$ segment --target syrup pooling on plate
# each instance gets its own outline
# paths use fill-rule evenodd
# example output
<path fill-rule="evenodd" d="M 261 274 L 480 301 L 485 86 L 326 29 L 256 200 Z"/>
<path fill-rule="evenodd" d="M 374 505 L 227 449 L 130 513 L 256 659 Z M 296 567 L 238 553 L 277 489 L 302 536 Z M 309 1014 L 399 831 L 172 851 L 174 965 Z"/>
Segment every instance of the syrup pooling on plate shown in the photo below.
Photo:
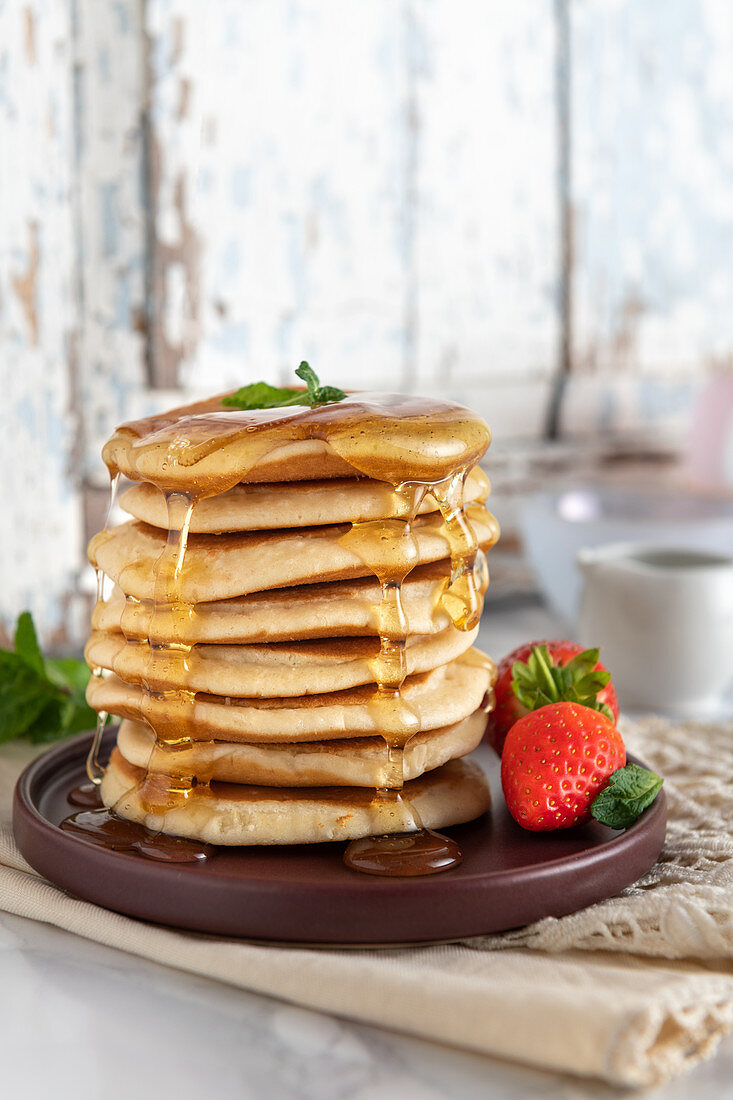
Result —
<path fill-rule="evenodd" d="M 421 725 L 400 691 L 406 676 L 405 646 L 410 631 L 402 602 L 401 585 L 419 558 L 412 523 L 426 491 L 433 494 L 440 508 L 451 559 L 451 575 L 441 596 L 446 610 L 459 629 L 470 630 L 478 620 L 486 581 L 485 562 L 462 504 L 463 480 L 487 448 L 490 433 L 481 418 L 459 406 L 410 396 L 366 394 L 322 406 L 243 411 L 222 409 L 219 400 L 120 427 L 105 447 L 104 456 L 113 478 L 120 473 L 158 486 L 169 501 L 168 542 L 155 567 L 155 595 L 144 638 L 138 615 L 123 616 L 122 627 L 127 639 L 148 645 L 143 683 L 143 716 L 156 737 L 145 778 L 137 789 L 156 825 L 163 827 L 168 810 L 205 792 L 207 777 L 190 775 L 175 762 L 179 749 L 190 747 L 195 694 L 187 686 L 192 646 L 184 640 L 196 606 L 181 599 L 181 578 L 186 574 L 188 530 L 196 501 L 226 492 L 271 456 L 299 441 L 324 441 L 343 466 L 341 475 L 361 474 L 393 486 L 395 518 L 354 524 L 342 539 L 379 579 L 381 598 L 378 608 L 379 650 L 372 663 L 376 686 L 370 707 L 386 744 L 385 775 L 377 795 L 388 818 L 394 803 L 402 798 L 404 747 Z M 421 824 L 414 811 L 410 813 L 413 841 L 394 858 L 394 873 L 430 873 L 441 868 L 440 837 L 420 832 Z M 444 841 L 444 865 L 456 862 L 453 842 Z M 412 871 L 396 870 L 413 859 Z M 380 862 L 390 859 L 385 848 Z"/>
<path fill-rule="evenodd" d="M 393 877 L 412 877 L 438 873 L 459 865 L 463 860 L 463 855 L 457 843 L 451 839 L 431 830 L 422 829 L 415 832 L 368 838 L 352 841 L 348 847 L 343 860 L 352 869 L 368 874 Z"/>
<path fill-rule="evenodd" d="M 102 808 L 83 811 L 74 814 L 62 821 L 60 827 L 64 831 L 97 846 L 116 851 L 128 852 L 161 862 L 181 863 L 204 862 L 211 853 L 211 847 L 188 839 L 161 833 L 155 834 L 135 823 L 127 821 L 110 810 Z"/>

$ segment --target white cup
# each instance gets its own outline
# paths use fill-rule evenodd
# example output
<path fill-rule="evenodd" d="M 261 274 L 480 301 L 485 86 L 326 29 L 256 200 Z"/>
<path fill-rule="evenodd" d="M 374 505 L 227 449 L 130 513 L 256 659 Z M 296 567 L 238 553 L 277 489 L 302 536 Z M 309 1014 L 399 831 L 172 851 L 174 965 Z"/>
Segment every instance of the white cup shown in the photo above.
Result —
<path fill-rule="evenodd" d="M 584 645 L 602 647 L 601 659 L 611 673 L 622 709 L 652 709 L 680 717 L 701 716 L 719 711 L 724 692 L 733 682 L 733 558 L 695 550 L 629 543 L 618 543 L 580 551 L 576 560 L 584 579 L 580 617 L 580 637 Z"/>

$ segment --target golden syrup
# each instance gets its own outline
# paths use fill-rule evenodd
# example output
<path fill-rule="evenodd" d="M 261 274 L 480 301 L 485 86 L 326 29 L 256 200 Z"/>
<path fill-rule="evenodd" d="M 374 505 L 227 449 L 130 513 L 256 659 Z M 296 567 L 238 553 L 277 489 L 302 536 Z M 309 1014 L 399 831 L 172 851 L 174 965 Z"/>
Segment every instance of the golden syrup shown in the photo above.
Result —
<path fill-rule="evenodd" d="M 455 841 L 431 830 L 422 829 L 416 832 L 365 838 L 353 841 L 349 845 L 344 856 L 344 861 L 348 867 L 362 873 L 392 877 L 414 877 L 438 873 L 457 866 L 464 860 L 459 846 Z"/>
<path fill-rule="evenodd" d="M 67 801 L 72 805 L 86 810 L 101 808 L 102 805 L 99 790 L 99 785 L 91 782 L 82 783 L 67 794 Z"/>
<path fill-rule="evenodd" d="M 407 820 L 410 831 L 405 836 L 385 835 L 350 842 L 343 859 L 348 867 L 365 873 L 404 876 L 431 874 L 457 866 L 463 858 L 457 845 L 451 839 L 424 828 L 416 808 L 401 792 L 404 786 L 404 751 L 410 739 L 420 730 L 420 719 L 403 697 L 401 690 L 407 675 L 406 646 L 410 628 L 401 601 L 401 585 L 419 559 L 418 546 L 410 527 L 428 489 L 440 507 L 451 558 L 451 574 L 441 596 L 442 606 L 458 629 L 469 631 L 479 623 L 486 586 L 480 563 L 483 554 L 463 508 L 463 488 L 468 469 L 464 468 L 443 481 L 428 482 L 403 481 L 394 488 L 401 519 L 355 524 L 339 541 L 356 553 L 380 581 L 382 598 L 378 611 L 380 626 L 380 650 L 372 665 L 376 687 L 370 706 L 377 731 L 385 740 L 387 755 L 384 786 L 375 791 L 379 816 L 392 816 Z"/>
<path fill-rule="evenodd" d="M 168 516 L 168 541 L 155 566 L 155 586 L 152 612 L 148 626 L 148 651 L 143 674 L 141 716 L 153 732 L 155 739 L 147 766 L 147 773 L 138 790 L 145 812 L 161 815 L 188 799 L 198 780 L 175 765 L 176 752 L 190 748 L 192 741 L 191 732 L 196 693 L 186 687 L 192 646 L 181 639 L 186 625 L 195 612 L 194 606 L 181 600 L 180 589 L 195 498 L 189 494 L 168 492 L 166 496 Z M 166 615 L 166 630 L 161 632 L 158 621 L 161 614 Z M 171 675 L 180 686 L 174 689 L 167 686 Z"/>
<path fill-rule="evenodd" d="M 161 862 L 178 863 L 199 863 L 209 858 L 213 850 L 211 846 L 184 838 L 150 831 L 138 824 L 126 820 L 107 809 L 94 809 L 75 813 L 61 822 L 60 829 L 87 842 L 109 850 L 132 853 Z"/>
<path fill-rule="evenodd" d="M 103 734 L 108 715 L 105 711 L 99 711 L 97 717 L 96 727 L 92 743 L 87 756 L 86 770 L 89 781 L 95 786 L 100 786 L 105 771 L 99 759 Z M 110 521 L 117 501 L 121 477 L 120 471 L 110 472 L 110 494 L 102 536 L 108 533 Z M 98 604 L 104 601 L 105 595 L 105 576 L 103 570 L 98 567 L 96 571 L 96 598 Z M 103 670 L 96 665 L 91 670 L 93 676 L 102 678 Z"/>

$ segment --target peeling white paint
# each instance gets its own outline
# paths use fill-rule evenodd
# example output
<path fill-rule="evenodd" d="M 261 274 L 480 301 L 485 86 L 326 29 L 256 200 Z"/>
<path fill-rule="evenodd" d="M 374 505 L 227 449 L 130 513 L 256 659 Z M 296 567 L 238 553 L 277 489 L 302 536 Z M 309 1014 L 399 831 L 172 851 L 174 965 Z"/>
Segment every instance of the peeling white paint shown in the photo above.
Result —
<path fill-rule="evenodd" d="M 668 416 L 663 381 L 694 380 L 706 363 L 733 357 L 733 65 L 733 7 L 724 0 L 696 4 L 683 0 L 641 4 L 628 0 L 572 0 L 573 102 L 573 201 L 576 219 L 576 265 L 574 276 L 576 303 L 576 365 L 581 369 L 656 375 L 659 398 L 643 408 L 643 389 L 636 385 L 632 416 L 639 423 Z"/>
<path fill-rule="evenodd" d="M 0 407 L 0 458 L 3 532 L 0 538 L 0 625 L 11 632 L 17 613 L 28 607 L 33 613 L 46 643 L 64 637 L 67 618 L 75 619 L 74 600 L 82 558 L 79 481 L 76 471 L 77 410 L 74 406 L 70 363 L 73 358 L 77 319 L 75 291 L 75 244 L 71 202 L 73 133 L 70 6 L 48 0 L 30 0 L 26 3 L 0 5 L 0 319 L 3 397 Z"/>
<path fill-rule="evenodd" d="M 77 144 L 75 173 L 77 232 L 79 246 L 78 275 L 83 314 L 79 343 L 79 372 L 81 397 L 84 407 L 84 476 L 93 479 L 105 478 L 99 457 L 101 446 L 115 425 L 130 416 L 135 397 L 145 388 L 145 269 L 146 257 L 143 146 L 144 65 L 145 47 L 142 22 L 143 0 L 75 0 L 76 121 Z"/>

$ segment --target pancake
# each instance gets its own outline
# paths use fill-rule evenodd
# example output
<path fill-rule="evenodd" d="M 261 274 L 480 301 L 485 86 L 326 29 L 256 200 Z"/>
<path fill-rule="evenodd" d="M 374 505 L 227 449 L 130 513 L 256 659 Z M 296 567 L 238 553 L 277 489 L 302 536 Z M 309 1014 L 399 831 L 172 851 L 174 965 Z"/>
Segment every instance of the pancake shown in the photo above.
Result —
<path fill-rule="evenodd" d="M 378 635 L 380 627 L 380 587 L 375 577 L 358 580 L 299 586 L 198 604 L 193 615 L 176 621 L 168 633 L 182 642 L 249 643 L 304 639 Z M 402 586 L 402 602 L 411 632 L 425 635 L 438 632 L 450 626 L 450 617 L 440 605 L 440 597 L 448 581 L 449 563 L 445 561 L 420 567 L 411 573 Z M 132 597 L 127 601 L 121 589 L 115 586 L 108 600 L 96 603 L 91 624 L 95 630 L 120 631 L 124 611 L 124 633 L 129 637 L 148 638 L 153 605 L 151 600 L 137 601 Z M 158 607 L 156 618 L 158 633 L 164 633 L 166 609 Z"/>
<path fill-rule="evenodd" d="M 150 667 L 152 650 L 148 642 L 127 640 L 119 633 L 93 632 L 84 653 L 89 664 L 112 671 L 128 683 L 146 683 L 151 690 L 164 691 L 172 688 L 232 697 L 290 697 L 338 691 L 377 681 L 376 662 L 379 655 L 379 640 L 364 638 L 334 639 L 263 645 L 197 645 L 187 654 L 184 670 L 177 651 L 157 650 L 154 670 Z M 405 649 L 407 675 L 425 672 L 447 663 L 468 649 L 478 634 L 478 626 L 472 631 L 460 631 L 451 627 L 437 635 L 408 637 Z"/>
<path fill-rule="evenodd" d="M 194 510 L 190 527 L 191 533 L 209 533 L 264 530 L 361 522 L 398 517 L 404 513 L 405 504 L 390 484 L 365 478 L 301 481 L 287 484 L 238 485 L 222 495 L 199 501 Z M 144 482 L 132 486 L 120 496 L 120 506 L 136 519 L 167 531 L 169 526 L 168 510 L 164 494 L 152 483 Z M 484 502 L 489 497 L 489 478 L 477 467 L 467 477 L 463 495 L 464 503 Z M 432 494 L 427 493 L 419 509 L 419 514 L 438 511 L 438 505 Z"/>
<path fill-rule="evenodd" d="M 404 481 L 437 482 L 453 476 L 459 468 L 472 469 L 486 450 L 491 439 L 488 427 L 478 415 L 460 405 L 416 395 L 366 393 L 350 395 L 336 403 L 242 411 L 222 406 L 221 395 L 118 427 L 101 452 L 108 469 L 136 481 L 148 481 L 167 491 L 188 492 L 195 486 L 199 496 L 224 492 L 239 483 L 288 482 L 363 475 L 395 484 Z"/>
<path fill-rule="evenodd" d="M 376 800 L 372 791 L 357 787 L 277 788 L 214 782 L 210 787 L 197 787 L 185 802 L 166 811 L 165 816 L 147 812 L 140 796 L 139 786 L 145 777 L 145 769 L 134 767 L 115 748 L 99 789 L 104 804 L 121 816 L 158 832 L 163 824 L 167 833 L 218 845 L 263 845 L 316 843 L 411 831 L 415 826 L 409 807 L 413 806 L 424 828 L 438 829 L 472 820 L 487 811 L 491 800 L 485 775 L 477 765 L 464 760 L 452 760 L 438 769 L 404 784 L 404 799 Z"/>
<path fill-rule="evenodd" d="M 375 571 L 366 565 L 353 546 L 351 525 L 330 525 L 264 533 L 202 534 L 190 536 L 180 577 L 179 601 L 193 604 L 297 585 L 372 576 Z M 167 543 L 166 533 L 134 520 L 99 533 L 89 544 L 89 561 L 117 583 L 124 593 L 139 599 L 153 599 L 155 586 L 155 565 Z M 386 569 L 399 565 L 406 551 L 410 553 L 410 565 L 414 567 L 445 559 L 449 552 L 446 528 L 439 514 L 427 514 L 416 519 L 412 526 L 413 537 L 406 548 L 402 539 L 385 538 L 380 547 Z M 498 540 L 498 523 L 482 505 L 468 505 L 471 525 L 482 548 L 487 549 Z"/>
<path fill-rule="evenodd" d="M 196 695 L 189 732 L 195 739 L 256 743 L 345 739 L 379 733 L 374 709 L 370 704 L 374 694 L 373 685 L 350 690 L 296 698 L 234 699 L 204 694 Z M 465 719 L 480 707 L 496 676 L 495 665 L 476 650 L 470 650 L 450 663 L 430 672 L 407 678 L 402 688 L 402 697 L 419 720 L 419 730 L 424 731 L 451 725 Z M 142 690 L 139 685 L 125 683 L 115 675 L 91 676 L 87 689 L 87 701 L 96 710 L 136 720 L 141 718 Z"/>
<path fill-rule="evenodd" d="M 200 780 L 287 787 L 338 786 L 382 787 L 388 783 L 390 771 L 387 746 L 381 737 L 299 743 L 273 742 L 265 745 L 218 741 L 195 742 L 189 747 L 170 753 L 152 753 L 156 739 L 148 727 L 139 722 L 123 721 L 118 734 L 117 747 L 126 760 L 137 767 L 168 771 L 175 766 L 176 775 L 194 775 Z M 480 742 L 486 727 L 487 717 L 483 711 L 479 711 L 455 725 L 418 734 L 407 743 L 403 756 L 404 780 L 411 780 L 473 750 Z"/>

